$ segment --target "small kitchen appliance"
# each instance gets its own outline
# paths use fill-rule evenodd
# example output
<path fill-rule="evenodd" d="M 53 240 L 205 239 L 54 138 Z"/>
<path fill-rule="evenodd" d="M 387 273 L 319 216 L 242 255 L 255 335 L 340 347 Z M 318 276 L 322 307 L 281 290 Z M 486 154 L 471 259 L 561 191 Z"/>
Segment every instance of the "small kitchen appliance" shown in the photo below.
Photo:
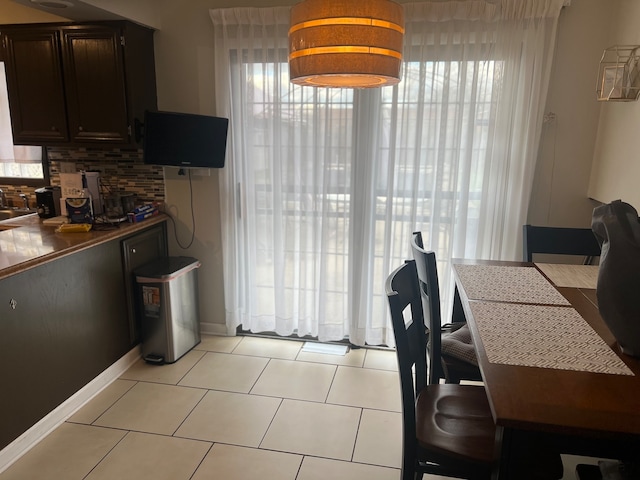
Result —
<path fill-rule="evenodd" d="M 61 211 L 63 215 L 68 215 L 66 201 L 67 198 L 91 197 L 92 209 L 93 214 L 99 215 L 103 213 L 102 200 L 100 189 L 100 172 L 90 171 L 84 171 L 75 173 L 60 173 L 61 191 Z"/>
<path fill-rule="evenodd" d="M 35 190 L 37 210 L 37 212 L 40 218 L 52 218 L 60 215 L 60 208 L 61 188 L 58 186 L 46 186 Z"/>
<path fill-rule="evenodd" d="M 94 215 L 91 197 L 87 196 L 88 197 L 70 198 L 65 199 L 67 215 L 69 219 L 70 223 L 83 224 L 92 224 L 93 222 Z"/>

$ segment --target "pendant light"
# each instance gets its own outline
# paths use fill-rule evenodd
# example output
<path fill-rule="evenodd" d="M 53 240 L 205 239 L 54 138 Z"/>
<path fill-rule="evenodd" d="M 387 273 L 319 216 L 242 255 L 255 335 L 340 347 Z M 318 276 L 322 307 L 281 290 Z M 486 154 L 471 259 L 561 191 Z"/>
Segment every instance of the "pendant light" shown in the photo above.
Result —
<path fill-rule="evenodd" d="M 289 65 L 291 82 L 296 84 L 324 87 L 365 88 L 378 87 L 397 84 L 400 80 L 400 72 L 404 31 L 404 14 L 402 6 L 390 0 L 304 0 L 291 8 L 289 36 Z"/>

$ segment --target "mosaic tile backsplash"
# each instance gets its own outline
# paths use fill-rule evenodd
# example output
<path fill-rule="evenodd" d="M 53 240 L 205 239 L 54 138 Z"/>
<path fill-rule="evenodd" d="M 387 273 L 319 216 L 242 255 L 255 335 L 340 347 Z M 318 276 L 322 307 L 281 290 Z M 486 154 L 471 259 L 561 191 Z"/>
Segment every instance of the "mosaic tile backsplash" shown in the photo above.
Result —
<path fill-rule="evenodd" d="M 103 193 L 132 193 L 136 195 L 138 202 L 163 201 L 165 197 L 163 168 L 144 164 L 142 158 L 142 150 L 130 149 L 121 149 L 109 150 L 82 148 L 72 149 L 53 147 L 47 149 L 49 160 L 50 182 L 54 186 L 60 184 L 59 177 L 61 162 L 68 162 L 73 163 L 76 171 L 100 171 L 100 176 L 103 189 Z M 34 187 L 14 185 L 3 188 L 7 197 L 15 202 L 20 193 L 25 193 L 30 196 L 31 202 L 35 204 Z"/>

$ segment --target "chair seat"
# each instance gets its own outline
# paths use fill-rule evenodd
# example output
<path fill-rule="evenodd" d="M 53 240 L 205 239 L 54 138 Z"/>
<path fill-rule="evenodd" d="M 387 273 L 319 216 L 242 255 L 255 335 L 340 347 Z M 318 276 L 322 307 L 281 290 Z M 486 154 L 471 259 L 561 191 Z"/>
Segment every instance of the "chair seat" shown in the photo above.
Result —
<path fill-rule="evenodd" d="M 466 462 L 473 461 L 488 467 L 492 461 L 496 429 L 492 417 L 486 393 L 483 387 L 473 385 L 438 384 L 426 386 L 420 393 L 416 403 L 417 440 L 423 449 L 441 453 L 450 457 L 457 457 Z"/>
<path fill-rule="evenodd" d="M 448 356 L 443 354 L 442 357 L 442 364 L 445 375 L 446 383 L 459 383 L 463 380 L 483 381 L 481 373 L 478 366 L 460 359 Z"/>
<path fill-rule="evenodd" d="M 441 345 L 441 351 L 442 355 L 450 357 L 464 361 L 473 365 L 478 365 L 475 349 L 472 340 L 468 325 L 465 325 L 453 331 L 442 336 Z"/>
<path fill-rule="evenodd" d="M 460 383 L 461 380 L 467 380 L 482 381 L 482 377 L 478 364 L 475 348 L 472 341 L 471 334 L 468 325 L 464 325 L 450 332 L 442 333 L 441 344 L 441 351 L 442 365 L 445 377 L 447 383 Z"/>
<path fill-rule="evenodd" d="M 420 393 L 416 402 L 416 434 L 419 446 L 423 449 L 423 461 L 440 462 L 439 454 L 446 458 L 459 460 L 459 466 L 466 471 L 474 471 L 475 478 L 489 478 L 493 460 L 496 430 L 485 390 L 482 386 L 450 384 L 426 385 Z M 517 479 L 524 480 L 560 479 L 564 473 L 560 455 L 540 442 L 536 434 L 532 434 L 528 442 L 512 453 L 517 463 Z"/>

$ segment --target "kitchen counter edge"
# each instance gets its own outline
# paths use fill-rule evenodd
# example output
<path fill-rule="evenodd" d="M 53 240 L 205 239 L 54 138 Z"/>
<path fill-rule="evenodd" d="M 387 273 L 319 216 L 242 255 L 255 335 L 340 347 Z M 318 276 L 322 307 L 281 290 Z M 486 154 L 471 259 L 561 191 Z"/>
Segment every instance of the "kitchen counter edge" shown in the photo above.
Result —
<path fill-rule="evenodd" d="M 0 261 L 0 280 L 63 257 L 101 244 L 115 239 L 124 238 L 153 226 L 168 221 L 168 216 L 162 213 L 136 223 L 120 223 L 117 228 L 102 230 L 98 229 L 83 233 L 56 233 L 54 226 L 44 225 L 36 213 L 0 222 L 1 226 L 9 226 L 14 227 L 9 232 L 17 229 L 26 230 L 33 235 L 41 235 L 43 242 L 55 236 L 64 236 L 67 245 L 60 247 L 54 247 L 53 251 L 49 253 L 36 255 L 3 267 Z M 0 257 L 4 254 L 0 250 Z M 0 235 L 5 232 L 0 231 Z"/>

